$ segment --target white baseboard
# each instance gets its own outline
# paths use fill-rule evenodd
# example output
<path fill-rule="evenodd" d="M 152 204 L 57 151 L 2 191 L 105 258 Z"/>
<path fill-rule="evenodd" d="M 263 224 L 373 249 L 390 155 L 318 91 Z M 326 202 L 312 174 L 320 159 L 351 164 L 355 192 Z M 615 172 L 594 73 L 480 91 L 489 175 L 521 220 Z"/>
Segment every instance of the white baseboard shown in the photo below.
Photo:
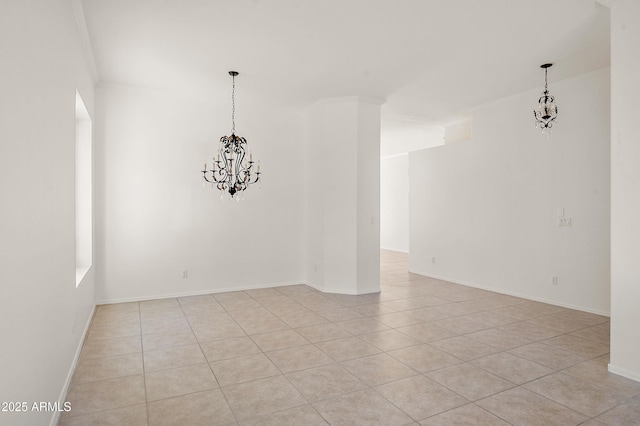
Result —
<path fill-rule="evenodd" d="M 286 282 L 258 285 L 223 288 L 207 289 L 191 292 L 185 292 L 171 293 L 159 295 L 153 295 L 137 296 L 125 298 L 103 299 L 97 301 L 96 304 L 110 304 L 132 302 L 172 298 L 184 297 L 220 293 L 236 291 L 240 291 L 251 290 L 294 285 L 307 285 L 306 283 L 299 281 L 293 282 Z"/>
<path fill-rule="evenodd" d="M 96 309 L 96 305 L 94 305 L 89 315 L 76 351 L 66 379 L 58 400 L 58 406 L 63 407 L 66 400 L 67 394 L 82 350 L 85 339 L 90 327 Z M 57 411 L 55 411 L 51 420 L 50 426 L 55 426 L 58 424 L 61 413 Z"/>
<path fill-rule="evenodd" d="M 630 379 L 635 381 L 640 382 L 640 373 L 631 371 L 623 368 L 618 367 L 610 363 L 608 365 L 608 371 L 614 374 Z"/>
<path fill-rule="evenodd" d="M 466 281 L 453 279 L 448 277 L 433 275 L 414 270 L 410 270 L 409 272 L 424 276 L 428 278 L 432 278 L 479 289 L 490 291 L 497 293 L 521 298 L 567 308 L 595 314 L 610 317 L 610 312 L 605 312 L 581 306 L 574 305 L 529 295 L 516 292 L 505 291 L 505 290 Z"/>

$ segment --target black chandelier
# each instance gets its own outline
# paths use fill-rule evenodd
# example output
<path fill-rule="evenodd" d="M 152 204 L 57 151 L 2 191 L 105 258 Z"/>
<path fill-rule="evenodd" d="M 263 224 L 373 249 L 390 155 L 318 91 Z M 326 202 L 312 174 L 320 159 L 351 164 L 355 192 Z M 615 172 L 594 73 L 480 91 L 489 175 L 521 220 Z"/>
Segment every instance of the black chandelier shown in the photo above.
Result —
<path fill-rule="evenodd" d="M 222 191 L 221 200 L 227 192 L 231 198 L 239 199 L 237 195 L 259 180 L 261 172 L 259 161 L 255 171 L 252 153 L 249 153 L 249 160 L 246 159 L 247 143 L 246 138 L 235 135 L 235 78 L 239 73 L 235 71 L 228 71 L 232 78 L 232 127 L 231 136 L 223 136 L 220 140 L 220 146 L 216 157 L 213 158 L 212 168 L 208 170 L 206 161 L 202 172 L 203 178 L 203 184 L 208 183 Z"/>
<path fill-rule="evenodd" d="M 558 109 L 553 96 L 549 94 L 547 78 L 547 69 L 553 65 L 551 63 L 540 65 L 545 71 L 545 88 L 543 94 L 539 99 L 538 104 L 538 108 L 534 110 L 535 122 L 535 126 L 541 129 L 543 134 L 548 137 L 551 132 L 551 129 L 556 122 L 558 113 Z"/>

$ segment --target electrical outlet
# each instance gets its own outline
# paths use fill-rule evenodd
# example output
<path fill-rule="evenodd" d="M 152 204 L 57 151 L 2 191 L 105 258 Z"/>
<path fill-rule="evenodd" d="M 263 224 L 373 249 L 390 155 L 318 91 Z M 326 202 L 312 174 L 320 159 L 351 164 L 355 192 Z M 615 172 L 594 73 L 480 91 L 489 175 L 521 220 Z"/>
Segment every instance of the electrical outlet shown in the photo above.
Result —
<path fill-rule="evenodd" d="M 432 257 L 432 263 L 435 264 L 436 262 L 436 257 Z"/>
<path fill-rule="evenodd" d="M 551 284 L 554 285 L 558 285 L 558 277 L 556 276 L 552 276 L 551 279 Z"/>
<path fill-rule="evenodd" d="M 184 279 L 188 278 L 188 270 L 186 269 L 184 270 L 183 270 L 182 274 L 182 278 Z"/>
<path fill-rule="evenodd" d="M 572 219 L 569 217 L 559 217 L 558 224 L 559 227 L 571 227 L 572 225 Z"/>

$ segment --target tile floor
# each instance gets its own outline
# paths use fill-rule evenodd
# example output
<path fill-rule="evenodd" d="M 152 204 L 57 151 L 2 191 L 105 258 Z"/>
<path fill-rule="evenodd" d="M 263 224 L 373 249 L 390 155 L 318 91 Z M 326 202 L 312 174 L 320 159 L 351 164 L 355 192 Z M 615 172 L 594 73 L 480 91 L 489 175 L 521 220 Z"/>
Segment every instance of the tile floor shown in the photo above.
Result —
<path fill-rule="evenodd" d="M 97 307 L 67 398 L 74 409 L 61 417 L 60 425 L 409 425 L 640 425 L 640 384 L 608 373 L 609 323 L 606 317 L 475 289 L 407 273 L 407 255 L 383 250 L 381 254 L 382 293 L 358 296 L 324 294 L 304 285 L 101 306 Z"/>

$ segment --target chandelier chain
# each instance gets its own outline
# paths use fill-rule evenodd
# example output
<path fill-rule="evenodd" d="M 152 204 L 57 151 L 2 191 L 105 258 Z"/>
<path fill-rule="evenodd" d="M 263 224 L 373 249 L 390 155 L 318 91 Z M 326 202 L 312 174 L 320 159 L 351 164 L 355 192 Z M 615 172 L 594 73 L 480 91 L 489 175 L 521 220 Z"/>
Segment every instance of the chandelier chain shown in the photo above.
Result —
<path fill-rule="evenodd" d="M 548 68 L 545 68 L 545 91 L 548 91 L 548 87 L 547 74 Z"/>
<path fill-rule="evenodd" d="M 235 75 L 232 75 L 232 130 L 231 134 L 235 134 Z"/>

